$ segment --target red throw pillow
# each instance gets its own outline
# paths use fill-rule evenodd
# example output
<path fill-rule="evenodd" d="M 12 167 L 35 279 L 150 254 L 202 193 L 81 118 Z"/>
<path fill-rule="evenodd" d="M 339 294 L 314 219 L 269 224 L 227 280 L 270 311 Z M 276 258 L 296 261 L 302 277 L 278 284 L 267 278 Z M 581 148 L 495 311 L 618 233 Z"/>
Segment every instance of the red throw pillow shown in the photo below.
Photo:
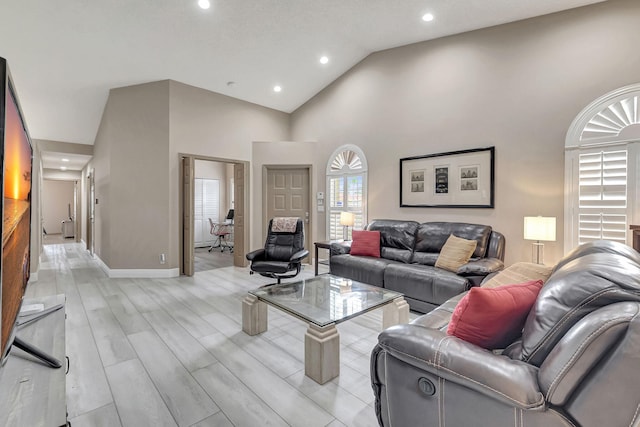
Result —
<path fill-rule="evenodd" d="M 352 242 L 350 252 L 351 255 L 367 256 L 380 258 L 380 231 L 364 231 L 352 230 Z"/>
<path fill-rule="evenodd" d="M 542 280 L 537 280 L 518 284 L 505 285 L 494 288 L 484 288 L 474 287 L 460 300 L 456 306 L 446 333 L 487 349 L 494 349 L 503 348 L 511 343 L 520 335 L 528 314 L 532 307 L 543 284 Z"/>

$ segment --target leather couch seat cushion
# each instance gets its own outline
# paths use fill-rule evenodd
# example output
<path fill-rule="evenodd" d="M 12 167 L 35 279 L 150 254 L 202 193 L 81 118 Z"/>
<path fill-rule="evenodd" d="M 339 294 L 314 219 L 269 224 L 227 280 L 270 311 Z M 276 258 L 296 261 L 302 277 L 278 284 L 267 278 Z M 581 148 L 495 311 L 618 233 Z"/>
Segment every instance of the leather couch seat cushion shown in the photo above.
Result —
<path fill-rule="evenodd" d="M 354 256 L 347 254 L 332 256 L 330 260 L 331 266 L 331 273 L 335 275 L 376 286 L 383 287 L 384 281 L 384 273 L 386 266 L 395 262 L 384 258 L 379 258 L 359 256 Z"/>
<path fill-rule="evenodd" d="M 454 273 L 445 270 L 430 266 L 414 264 L 409 265 L 392 263 L 388 265 L 384 272 L 384 278 L 385 288 L 400 292 L 411 298 L 423 301 L 428 301 L 438 305 L 443 303 L 452 297 L 468 290 L 470 286 L 469 280 Z"/>

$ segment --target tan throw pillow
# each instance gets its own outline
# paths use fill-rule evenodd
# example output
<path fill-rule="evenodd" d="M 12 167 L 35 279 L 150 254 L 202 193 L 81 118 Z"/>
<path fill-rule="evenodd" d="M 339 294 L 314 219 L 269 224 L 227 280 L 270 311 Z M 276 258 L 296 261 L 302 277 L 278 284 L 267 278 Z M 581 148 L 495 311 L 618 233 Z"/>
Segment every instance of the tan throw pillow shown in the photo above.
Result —
<path fill-rule="evenodd" d="M 552 267 L 543 265 L 526 262 L 518 262 L 503 270 L 481 285 L 482 287 L 491 288 L 514 283 L 520 283 L 535 280 L 542 280 L 544 284 L 552 272 Z"/>
<path fill-rule="evenodd" d="M 457 237 L 451 234 L 442 248 L 435 264 L 435 266 L 455 273 L 458 269 L 460 267 L 468 262 L 477 245 L 477 241 L 473 240 L 469 240 Z"/>

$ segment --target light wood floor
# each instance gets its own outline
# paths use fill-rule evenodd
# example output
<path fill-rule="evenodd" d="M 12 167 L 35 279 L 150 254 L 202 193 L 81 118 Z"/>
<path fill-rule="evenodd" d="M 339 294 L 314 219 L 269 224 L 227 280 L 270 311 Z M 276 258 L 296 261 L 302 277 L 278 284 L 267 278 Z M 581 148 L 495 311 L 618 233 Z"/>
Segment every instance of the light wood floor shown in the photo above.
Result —
<path fill-rule="evenodd" d="M 204 248 L 194 248 L 194 272 L 200 272 L 220 268 L 233 266 L 233 253 L 228 250 L 222 251 L 218 248 L 214 248 L 210 253 L 207 247 Z"/>
<path fill-rule="evenodd" d="M 304 336 L 307 325 L 269 306 L 269 331 L 251 338 L 241 331 L 241 301 L 247 291 L 270 281 L 257 275 L 250 276 L 247 269 L 230 267 L 196 273 L 194 277 L 163 279 L 108 279 L 79 243 L 46 244 L 37 282 L 29 284 L 27 297 L 65 293 L 67 301 L 66 346 L 71 365 L 67 379 L 67 406 L 72 427 L 92 426 L 124 427 L 159 426 L 377 426 L 373 405 L 374 398 L 369 379 L 369 356 L 381 327 L 382 313 L 380 309 L 338 325 L 341 343 L 341 375 L 322 387 L 304 375 Z M 301 275 L 311 276 L 314 268 L 307 266 Z"/>

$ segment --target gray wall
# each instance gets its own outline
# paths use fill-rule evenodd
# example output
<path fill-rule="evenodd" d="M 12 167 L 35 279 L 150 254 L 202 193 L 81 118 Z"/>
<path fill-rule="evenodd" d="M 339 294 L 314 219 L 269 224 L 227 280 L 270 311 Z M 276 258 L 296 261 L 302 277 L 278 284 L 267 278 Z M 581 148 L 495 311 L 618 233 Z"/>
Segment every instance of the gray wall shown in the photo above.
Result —
<path fill-rule="evenodd" d="M 640 59 L 637 43 L 640 37 L 640 2 L 634 0 L 612 1 L 556 14 L 375 53 L 364 60 L 292 114 L 292 140 L 318 140 L 318 164 L 316 177 L 319 191 L 325 191 L 324 168 L 331 152 L 340 145 L 352 142 L 363 149 L 369 163 L 369 218 L 403 218 L 421 221 L 448 220 L 490 224 L 507 236 L 507 263 L 531 259 L 531 244 L 523 240 L 523 217 L 527 215 L 555 216 L 558 221 L 557 242 L 546 244 L 545 262 L 550 263 L 562 256 L 563 245 L 564 139 L 571 121 L 591 101 L 611 90 L 640 81 Z M 496 209 L 465 209 L 399 208 L 399 158 L 486 146 L 496 146 Z M 318 238 L 324 233 L 324 214 L 318 214 Z"/>
<path fill-rule="evenodd" d="M 96 210 L 96 253 L 110 269 L 144 269 L 177 268 L 179 264 L 179 252 L 180 218 L 178 185 L 181 153 L 219 159 L 250 160 L 252 141 L 263 138 L 276 140 L 287 139 L 289 128 L 289 116 L 284 113 L 176 82 L 166 80 L 111 90 L 105 108 L 95 143 L 94 157 L 83 173 L 84 177 L 90 168 L 95 168 L 97 205 Z M 166 253 L 166 265 L 159 265 L 159 253 Z"/>
<path fill-rule="evenodd" d="M 171 214 L 172 246 L 177 249 L 179 245 L 180 217 L 178 197 L 179 169 L 180 154 L 187 154 L 203 156 L 224 160 L 233 160 L 252 161 L 252 145 L 254 141 L 280 141 L 289 139 L 289 115 L 281 112 L 177 82 L 171 81 L 170 151 L 171 177 L 170 190 L 172 210 Z M 249 226 L 252 241 L 255 235 L 254 229 L 260 226 L 261 208 L 252 203 L 247 216 L 251 221 Z M 262 189 L 252 185 L 250 189 L 250 198 Z M 178 254 L 168 260 L 178 266 Z M 255 240 L 259 242 L 264 238 L 260 237 Z"/>
<path fill-rule="evenodd" d="M 73 217 L 74 209 L 74 189 L 75 185 L 73 181 L 64 181 L 48 180 L 44 179 L 42 187 L 42 209 L 43 225 L 48 234 L 61 234 L 61 222 L 69 218 L 68 206 L 71 205 L 71 214 Z"/>
<path fill-rule="evenodd" d="M 96 183 L 96 253 L 111 269 L 145 269 L 162 268 L 159 262 L 159 253 L 170 254 L 169 235 L 169 156 L 169 81 L 152 83 L 111 90 L 97 137 L 92 165 L 95 169 Z"/>
<path fill-rule="evenodd" d="M 369 218 L 404 218 L 422 221 L 447 220 L 488 223 L 507 235 L 507 263 L 530 259 L 530 243 L 522 240 L 522 224 L 524 215 L 548 215 L 558 217 L 558 242 L 546 244 L 546 262 L 550 263 L 561 257 L 563 228 L 563 151 L 565 134 L 573 118 L 591 101 L 614 89 L 639 81 L 640 61 L 635 41 L 640 38 L 640 1 L 612 0 L 583 8 L 372 54 L 291 115 L 169 80 L 111 90 L 96 139 L 94 159 L 89 166 L 96 168 L 96 196 L 99 200 L 96 221 L 96 252 L 110 268 L 178 268 L 180 221 L 178 194 L 180 154 L 252 162 L 249 212 L 252 247 L 262 242 L 261 164 L 312 163 L 315 176 L 312 191 L 325 191 L 325 165 L 333 149 L 350 142 L 363 148 L 369 163 Z M 496 209 L 439 209 L 399 208 L 399 158 L 490 145 L 496 146 Z M 324 238 L 325 217 L 314 208 L 312 235 L 314 239 Z M 157 254 L 167 253 L 167 265 L 159 266 Z M 297 146 L 289 141 L 315 141 Z M 304 155 L 294 158 L 296 151 Z"/>

